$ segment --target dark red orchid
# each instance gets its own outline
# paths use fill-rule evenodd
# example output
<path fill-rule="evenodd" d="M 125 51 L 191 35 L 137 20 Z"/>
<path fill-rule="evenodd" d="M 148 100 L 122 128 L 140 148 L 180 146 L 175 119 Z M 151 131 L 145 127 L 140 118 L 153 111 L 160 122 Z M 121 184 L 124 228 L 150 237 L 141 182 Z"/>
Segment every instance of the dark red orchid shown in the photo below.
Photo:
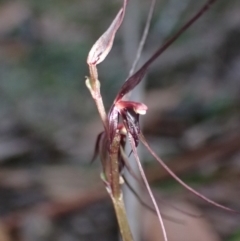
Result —
<path fill-rule="evenodd" d="M 99 155 L 103 167 L 104 181 L 110 193 L 113 193 L 115 186 L 119 184 L 114 183 L 114 176 L 117 170 L 113 167 L 112 163 L 113 159 L 117 162 L 117 167 L 121 177 L 122 170 L 126 167 L 130 173 L 134 174 L 129 167 L 126 155 L 124 153 L 126 139 L 129 139 L 130 144 L 141 174 L 142 179 L 150 195 L 163 230 L 165 240 L 167 240 L 166 234 L 160 212 L 145 175 L 138 156 L 137 149 L 140 141 L 146 147 L 151 154 L 170 175 L 185 188 L 204 200 L 218 207 L 233 212 L 237 212 L 229 208 L 219 204 L 209 199 L 196 191 L 186 184 L 175 174 L 169 168 L 156 154 L 151 148 L 145 138 L 141 130 L 139 121 L 140 115 L 146 114 L 147 108 L 146 104 L 123 99 L 130 92 L 141 82 L 149 67 L 175 40 L 199 18 L 216 0 L 210 0 L 201 8 L 199 12 L 192 17 L 179 31 L 154 53 L 150 59 L 136 72 L 126 80 L 118 93 L 107 115 L 106 113 L 102 101 L 96 65 L 103 61 L 111 49 L 115 35 L 123 20 L 128 0 L 123 0 L 123 6 L 108 29 L 93 46 L 89 54 L 87 61 L 90 71 L 90 76 L 87 80 L 86 83 L 98 108 L 104 127 L 104 131 L 98 135 L 95 147 L 95 150 L 93 160 Z"/>

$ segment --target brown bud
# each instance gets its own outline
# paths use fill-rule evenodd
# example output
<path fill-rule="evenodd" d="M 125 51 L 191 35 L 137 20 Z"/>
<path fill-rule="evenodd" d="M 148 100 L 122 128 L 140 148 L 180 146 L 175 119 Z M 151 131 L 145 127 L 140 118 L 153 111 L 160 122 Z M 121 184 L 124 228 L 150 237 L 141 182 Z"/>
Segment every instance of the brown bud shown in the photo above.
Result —
<path fill-rule="evenodd" d="M 115 35 L 121 24 L 123 20 L 125 13 L 126 3 L 127 5 L 128 0 L 124 0 L 124 2 L 123 6 L 120 10 L 115 18 L 107 30 L 103 34 L 96 42 L 91 49 L 88 56 L 87 61 L 88 65 L 96 65 L 102 62 L 106 57 L 110 51 L 112 47 L 115 36 Z"/>

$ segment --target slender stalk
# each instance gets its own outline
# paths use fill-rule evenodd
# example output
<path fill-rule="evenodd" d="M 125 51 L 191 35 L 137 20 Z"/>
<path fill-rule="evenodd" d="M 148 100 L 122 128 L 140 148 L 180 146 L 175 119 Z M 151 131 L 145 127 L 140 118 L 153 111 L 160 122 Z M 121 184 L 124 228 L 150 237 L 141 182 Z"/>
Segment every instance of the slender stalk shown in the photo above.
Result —
<path fill-rule="evenodd" d="M 112 196 L 111 197 L 114 207 L 117 218 L 120 231 L 122 238 L 123 241 L 133 241 L 132 233 L 131 233 L 126 214 L 125 207 L 124 205 L 122 192 L 121 191 L 119 198 L 116 198 Z"/>
<path fill-rule="evenodd" d="M 106 133 L 108 133 L 108 127 L 107 129 L 108 123 L 107 117 L 106 113 L 102 98 L 100 90 L 100 82 L 98 79 L 98 74 L 97 69 L 95 65 L 89 65 L 89 67 L 90 77 L 87 77 L 86 81 L 86 85 L 90 91 L 91 94 L 93 99 L 94 99 L 96 105 Z"/>
<path fill-rule="evenodd" d="M 109 162 L 110 168 L 107 170 L 110 170 L 110 172 L 106 174 L 110 185 L 110 190 L 108 190 L 113 203 L 118 222 L 120 231 L 123 241 L 133 241 L 133 239 L 128 222 L 128 221 L 125 209 L 123 198 L 120 181 L 119 169 L 118 154 L 119 156 L 120 143 L 121 137 L 119 132 L 117 131 L 112 143 L 110 147 L 110 164 Z"/>
<path fill-rule="evenodd" d="M 106 185 L 106 188 L 112 200 L 116 214 L 119 226 L 120 232 L 122 236 L 123 241 L 133 241 L 132 235 L 130 229 L 128 222 L 124 204 L 123 199 L 120 182 L 119 167 L 118 157 L 120 148 L 121 135 L 117 130 L 109 149 L 109 160 L 105 160 L 103 165 L 104 169 L 104 181 Z M 88 88 L 94 100 L 98 110 L 100 116 L 104 126 L 105 131 L 108 135 L 109 130 L 108 121 L 100 90 L 100 83 L 98 79 L 98 74 L 97 70 L 96 65 L 89 64 L 90 77 L 87 77 L 86 81 L 86 85 Z"/>
<path fill-rule="evenodd" d="M 118 198 L 120 197 L 120 188 L 121 190 L 120 183 L 119 166 L 118 157 L 120 146 L 120 139 L 121 137 L 119 131 L 117 131 L 111 145 L 110 146 L 110 164 L 109 162 L 110 168 L 110 172 L 111 173 L 107 174 L 108 178 L 108 182 L 110 183 L 111 187 L 111 192 L 113 197 Z"/>
<path fill-rule="evenodd" d="M 136 68 L 142 53 L 143 48 L 146 42 L 146 38 L 147 38 L 150 26 L 151 21 L 153 16 L 153 13 L 156 2 L 156 0 L 152 0 L 148 15 L 146 23 L 144 29 L 144 31 L 142 35 L 141 40 L 139 44 L 136 56 L 131 68 L 130 72 L 129 73 L 129 77 L 134 74 L 134 72 Z"/>

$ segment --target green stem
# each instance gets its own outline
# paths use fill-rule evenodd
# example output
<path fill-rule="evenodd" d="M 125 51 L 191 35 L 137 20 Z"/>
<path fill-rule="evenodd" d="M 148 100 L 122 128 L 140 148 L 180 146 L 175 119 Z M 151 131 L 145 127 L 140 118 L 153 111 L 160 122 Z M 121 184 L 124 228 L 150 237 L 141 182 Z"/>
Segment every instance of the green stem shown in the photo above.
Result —
<path fill-rule="evenodd" d="M 123 241 L 133 241 L 133 239 L 128 222 L 124 204 L 120 181 L 119 168 L 118 158 L 120 147 L 120 143 L 121 137 L 119 132 L 117 131 L 114 138 L 111 146 L 110 147 L 110 164 L 109 162 L 110 168 L 109 167 L 110 173 L 107 174 L 108 181 L 111 189 L 109 193 L 111 197 L 114 207 L 118 222 L 120 231 Z"/>
<path fill-rule="evenodd" d="M 106 177 L 107 188 L 107 192 L 108 191 L 113 203 L 117 218 L 121 235 L 123 241 L 133 241 L 132 235 L 130 229 L 127 218 L 121 189 L 120 182 L 119 168 L 118 157 L 120 149 L 121 134 L 117 130 L 115 136 L 110 146 L 109 156 L 110 158 L 109 162 L 107 161 L 103 162 L 105 163 L 103 167 L 104 171 L 104 182 Z M 102 121 L 106 132 L 108 135 L 108 121 L 106 113 L 102 99 L 100 91 L 100 83 L 98 79 L 97 69 L 95 65 L 89 65 L 90 77 L 86 79 L 86 85 L 90 91 L 91 94 L 95 102 Z"/>
<path fill-rule="evenodd" d="M 94 99 L 96 105 L 104 127 L 106 132 L 108 133 L 108 130 L 107 125 L 108 127 L 108 122 L 106 113 L 103 102 L 100 90 L 100 83 L 98 79 L 98 74 L 97 69 L 95 65 L 89 65 L 90 77 L 87 77 L 86 81 L 86 85 L 88 89 L 89 89 L 93 99 Z"/>
<path fill-rule="evenodd" d="M 113 196 L 111 196 L 111 197 L 114 207 L 117 218 L 120 231 L 122 238 L 123 241 L 133 241 L 133 239 L 128 222 L 126 214 L 125 207 L 124 205 L 122 192 L 120 192 L 120 196 L 117 198 L 116 198 Z"/>
<path fill-rule="evenodd" d="M 108 175 L 108 180 L 110 184 L 111 188 L 112 196 L 119 199 L 121 190 L 120 184 L 119 165 L 118 160 L 120 147 L 120 143 L 121 137 L 119 131 L 117 130 L 111 145 L 110 146 L 110 164 L 109 162 L 110 168 L 110 172 Z"/>

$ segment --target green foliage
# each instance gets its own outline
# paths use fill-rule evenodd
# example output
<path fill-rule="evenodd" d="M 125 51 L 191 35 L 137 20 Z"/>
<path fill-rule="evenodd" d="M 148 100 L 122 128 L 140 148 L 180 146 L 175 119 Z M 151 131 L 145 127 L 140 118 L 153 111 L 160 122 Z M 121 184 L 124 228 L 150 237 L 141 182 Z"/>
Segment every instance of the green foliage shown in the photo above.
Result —
<path fill-rule="evenodd" d="M 240 239 L 240 230 L 238 230 L 233 234 L 231 236 L 227 241 L 239 241 Z"/>
<path fill-rule="evenodd" d="M 33 73 L 40 88 L 50 87 L 59 88 L 69 88 L 78 86 L 81 81 L 79 81 L 79 76 L 84 76 L 85 69 L 84 66 L 79 64 L 84 61 L 84 56 L 86 56 L 85 45 L 67 46 L 55 45 L 51 45 L 40 45 L 33 49 L 30 55 L 27 57 L 22 66 L 27 69 Z"/>

